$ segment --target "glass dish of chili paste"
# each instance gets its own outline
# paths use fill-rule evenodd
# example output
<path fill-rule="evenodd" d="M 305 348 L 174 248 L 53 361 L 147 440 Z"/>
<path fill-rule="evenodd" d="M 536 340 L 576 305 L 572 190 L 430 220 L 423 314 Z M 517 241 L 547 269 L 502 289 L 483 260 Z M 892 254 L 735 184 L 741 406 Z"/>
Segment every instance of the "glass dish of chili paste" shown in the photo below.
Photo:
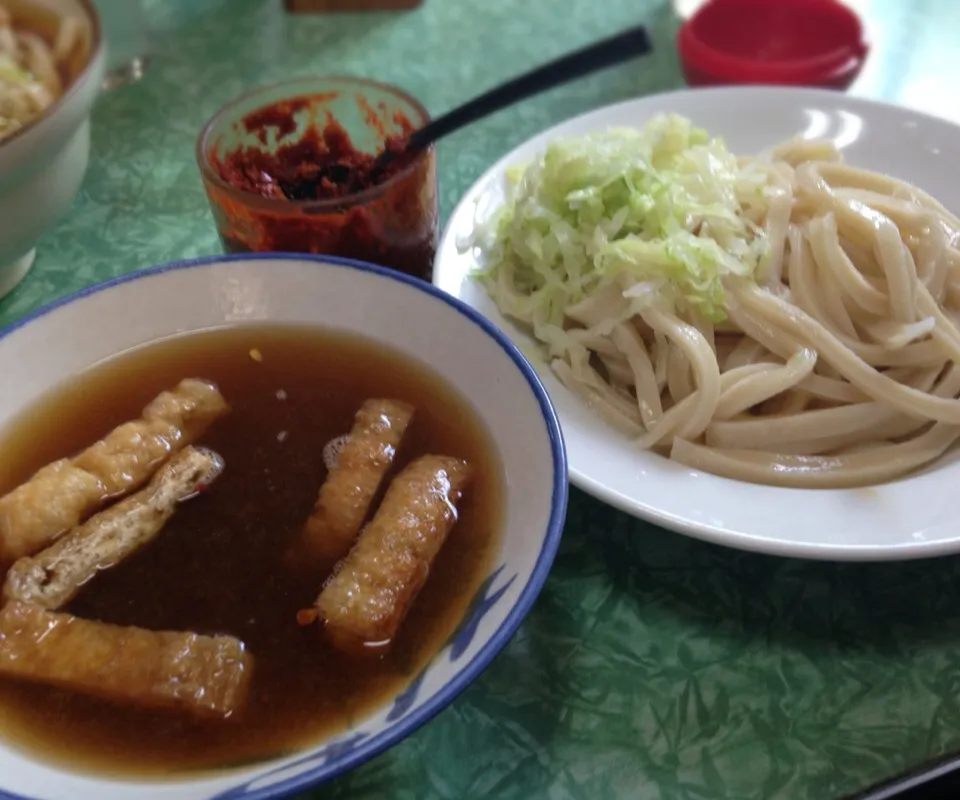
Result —
<path fill-rule="evenodd" d="M 405 136 L 428 121 L 428 113 L 416 100 L 395 87 L 358 78 L 334 77 L 299 79 L 254 90 L 224 107 L 203 127 L 197 142 L 197 161 L 223 247 L 227 252 L 278 251 L 338 255 L 381 265 L 430 281 L 438 231 L 437 181 L 434 148 L 404 155 Z M 375 158 L 386 148 L 402 154 L 388 161 L 385 169 L 374 169 Z"/>

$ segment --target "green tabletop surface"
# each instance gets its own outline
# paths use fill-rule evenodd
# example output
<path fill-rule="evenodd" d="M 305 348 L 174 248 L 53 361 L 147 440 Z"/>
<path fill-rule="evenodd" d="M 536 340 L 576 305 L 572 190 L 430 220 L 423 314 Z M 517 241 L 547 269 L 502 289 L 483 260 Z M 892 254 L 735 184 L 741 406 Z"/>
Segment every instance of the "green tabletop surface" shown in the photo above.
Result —
<path fill-rule="evenodd" d="M 867 565 L 808 563 L 725 550 L 643 523 L 573 490 L 561 549 L 543 592 L 508 647 L 467 691 L 428 724 L 386 754 L 302 797 L 323 798 L 500 798 L 702 800 L 835 799 L 960 745 L 960 559 Z M 600 105 L 683 86 L 672 39 L 678 22 L 667 0 L 430 0 L 412 13 L 286 15 L 279 0 L 157 0 L 146 3 L 153 55 L 144 80 L 103 95 L 95 106 L 91 167 L 70 213 L 40 241 L 35 267 L 23 284 L 0 304 L 2 325 L 47 302 L 99 280 L 145 266 L 220 251 L 192 153 L 198 129 L 219 106 L 252 86 L 302 74 L 349 73 L 392 81 L 408 89 L 436 114 L 529 66 L 643 20 L 655 36 L 656 55 L 559 89 L 456 134 L 438 148 L 443 218 L 476 177 L 500 155 L 545 127 Z M 853 93 L 911 106 L 960 121 L 960 4 L 928 0 L 855 0 L 868 22 L 874 49 Z"/>

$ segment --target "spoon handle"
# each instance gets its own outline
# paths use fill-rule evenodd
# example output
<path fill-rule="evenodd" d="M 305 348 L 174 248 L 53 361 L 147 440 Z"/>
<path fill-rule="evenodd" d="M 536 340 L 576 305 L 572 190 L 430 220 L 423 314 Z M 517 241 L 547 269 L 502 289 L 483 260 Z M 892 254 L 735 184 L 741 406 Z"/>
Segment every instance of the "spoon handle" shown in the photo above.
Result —
<path fill-rule="evenodd" d="M 645 26 L 637 26 L 557 59 L 509 81 L 493 89 L 441 116 L 411 134 L 407 148 L 424 148 L 441 138 L 477 120 L 525 98 L 612 65 L 649 53 L 652 48 Z"/>

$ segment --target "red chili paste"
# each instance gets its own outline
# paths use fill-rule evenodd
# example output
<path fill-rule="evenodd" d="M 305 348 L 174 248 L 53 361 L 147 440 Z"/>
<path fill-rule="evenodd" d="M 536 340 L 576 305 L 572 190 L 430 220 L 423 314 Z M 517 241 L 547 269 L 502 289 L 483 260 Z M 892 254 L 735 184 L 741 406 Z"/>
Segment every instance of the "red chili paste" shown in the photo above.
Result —
<path fill-rule="evenodd" d="M 209 184 L 208 188 L 222 240 L 227 251 L 277 251 L 323 253 L 373 262 L 429 280 L 436 243 L 437 207 L 434 153 L 404 153 L 407 134 L 414 128 L 404 116 L 395 114 L 393 120 L 402 133 L 386 135 L 379 114 L 362 98 L 357 98 L 363 117 L 383 138 L 383 147 L 398 154 L 383 167 L 374 169 L 377 155 L 356 149 L 347 131 L 327 112 L 322 127 L 312 122 L 298 139 L 268 150 L 270 128 L 278 140 L 286 139 L 298 129 L 296 115 L 330 99 L 330 95 L 291 98 L 251 112 L 241 122 L 247 132 L 255 135 L 264 146 L 238 146 L 218 156 L 215 143 L 206 154 L 210 165 L 225 184 L 240 192 L 282 202 L 275 204 L 245 203 Z M 359 193 L 370 195 L 352 200 Z"/>

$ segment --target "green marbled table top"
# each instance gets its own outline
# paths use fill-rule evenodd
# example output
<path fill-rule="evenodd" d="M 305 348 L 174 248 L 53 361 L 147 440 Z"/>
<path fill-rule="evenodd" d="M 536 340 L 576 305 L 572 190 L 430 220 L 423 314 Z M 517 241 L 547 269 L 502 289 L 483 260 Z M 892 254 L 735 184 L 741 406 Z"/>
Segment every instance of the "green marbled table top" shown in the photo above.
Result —
<path fill-rule="evenodd" d="M 809 563 L 739 553 L 688 539 L 626 516 L 574 490 L 561 549 L 545 589 L 510 645 L 471 688 L 429 724 L 383 756 L 306 796 L 321 798 L 648 798 L 706 800 L 835 798 L 960 745 L 960 559 L 874 566 Z M 92 161 L 84 186 L 69 215 L 40 242 L 35 268 L 22 285 L 0 304 L 0 325 L 81 286 L 143 266 L 220 251 L 192 153 L 200 125 L 223 103 L 254 85 L 303 74 L 351 73 L 398 82 L 436 113 L 540 61 L 646 18 L 656 38 L 657 55 L 564 87 L 450 137 L 439 149 L 442 214 L 447 215 L 461 194 L 495 158 L 543 128 L 599 105 L 682 85 L 671 39 L 677 23 L 666 0 L 428 0 L 417 12 L 288 17 L 277 0 L 156 0 L 147 3 L 154 55 L 144 80 L 102 96 L 95 110 Z M 959 120 L 960 4 L 926 0 L 851 0 L 867 17 L 875 49 L 853 93 L 901 103 Z"/>

